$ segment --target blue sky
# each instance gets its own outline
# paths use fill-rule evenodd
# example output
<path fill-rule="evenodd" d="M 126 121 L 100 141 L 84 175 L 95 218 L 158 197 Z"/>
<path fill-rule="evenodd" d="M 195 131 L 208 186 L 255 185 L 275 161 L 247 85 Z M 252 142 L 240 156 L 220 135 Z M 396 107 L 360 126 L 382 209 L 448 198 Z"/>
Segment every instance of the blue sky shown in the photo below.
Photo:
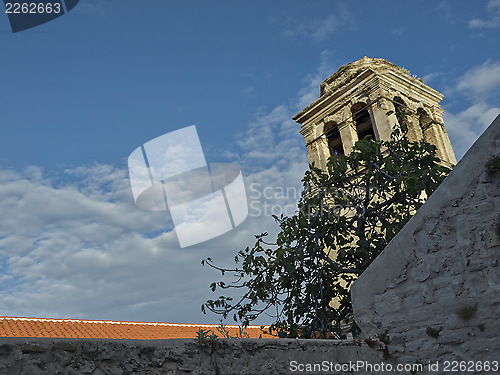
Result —
<path fill-rule="evenodd" d="M 303 138 L 291 117 L 319 96 L 319 84 L 342 65 L 366 56 L 381 57 L 406 68 L 446 96 L 443 102 L 445 124 L 458 160 L 500 111 L 500 0 L 478 1 L 362 1 L 358 2 L 281 0 L 261 1 L 80 0 L 79 5 L 66 15 L 39 27 L 13 34 L 6 15 L 0 18 L 0 45 L 2 49 L 2 88 L 0 92 L 0 251 L 2 270 L 0 277 L 0 315 L 19 316 L 181 322 L 218 322 L 218 317 L 200 313 L 200 304 L 212 296 L 208 286 L 220 276 L 199 264 L 208 255 L 221 264 L 230 265 L 236 251 L 252 244 L 254 233 L 277 232 L 269 212 L 292 211 L 307 164 Z M 242 169 L 251 206 L 249 218 L 240 226 L 224 236 L 181 250 L 174 233 L 162 231 L 172 223 L 165 213 L 142 211 L 134 205 L 128 178 L 126 159 L 135 148 L 155 137 L 195 123 L 208 162 L 236 162 Z"/>

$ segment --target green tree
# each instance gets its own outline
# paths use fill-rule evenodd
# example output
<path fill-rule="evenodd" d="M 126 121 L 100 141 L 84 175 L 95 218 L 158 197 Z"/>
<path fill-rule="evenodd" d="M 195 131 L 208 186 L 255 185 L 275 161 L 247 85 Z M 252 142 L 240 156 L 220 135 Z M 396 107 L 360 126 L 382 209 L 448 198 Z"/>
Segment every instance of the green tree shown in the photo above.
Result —
<path fill-rule="evenodd" d="M 239 251 L 235 257 L 235 268 L 217 267 L 210 257 L 201 262 L 220 271 L 224 275 L 228 273 L 237 278 L 228 284 L 223 281 L 211 283 L 211 290 L 241 289 L 241 296 L 235 300 L 229 296 L 221 296 L 202 305 L 203 312 L 210 311 L 226 317 L 230 316 L 246 325 L 263 313 L 272 313 L 276 319 L 269 331 L 277 332 L 280 337 L 343 337 L 347 327 L 356 334 L 357 326 L 353 320 L 349 286 L 370 264 L 438 186 L 451 170 L 439 164 L 434 146 L 424 141 L 410 142 L 406 136 L 405 113 L 397 113 L 399 123 L 395 128 L 389 141 L 374 141 L 369 136 L 357 142 L 349 155 L 329 158 L 326 172 L 311 165 L 303 180 L 304 189 L 295 215 L 288 217 L 274 217 L 281 229 L 274 243 L 266 242 L 267 233 L 257 235 L 255 245 Z"/>

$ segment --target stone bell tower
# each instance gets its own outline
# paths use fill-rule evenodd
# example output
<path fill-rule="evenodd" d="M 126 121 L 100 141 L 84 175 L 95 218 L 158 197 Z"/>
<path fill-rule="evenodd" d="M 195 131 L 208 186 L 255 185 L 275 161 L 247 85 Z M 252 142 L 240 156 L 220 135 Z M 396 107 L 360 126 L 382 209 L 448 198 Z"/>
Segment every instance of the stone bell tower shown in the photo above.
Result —
<path fill-rule="evenodd" d="M 408 71 L 395 65 L 384 59 L 363 57 L 364 58 L 339 68 L 337 72 L 323 82 L 320 87 L 320 98 L 292 118 L 302 125 L 301 133 L 304 137 L 307 149 L 309 163 L 326 170 L 327 159 L 332 155 L 349 154 L 356 141 L 370 134 L 375 140 L 389 140 L 393 127 L 398 122 L 395 113 L 387 117 L 386 112 L 403 109 L 407 112 L 408 138 L 413 141 L 423 139 L 437 147 L 437 155 L 445 165 L 456 165 L 456 159 L 443 124 L 442 116 L 443 112 L 439 104 L 443 98 L 442 94 L 426 85 L 416 78 L 410 75 Z"/>

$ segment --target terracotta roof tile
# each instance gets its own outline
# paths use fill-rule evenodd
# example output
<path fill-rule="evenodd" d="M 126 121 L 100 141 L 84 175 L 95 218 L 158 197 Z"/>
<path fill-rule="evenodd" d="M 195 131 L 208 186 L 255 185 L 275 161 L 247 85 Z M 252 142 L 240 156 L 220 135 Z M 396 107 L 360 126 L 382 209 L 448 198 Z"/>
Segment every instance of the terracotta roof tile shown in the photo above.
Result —
<path fill-rule="evenodd" d="M 0 317 L 0 337 L 41 337 L 64 338 L 94 338 L 117 339 L 139 339 L 143 340 L 154 339 L 196 338 L 199 330 L 212 330 L 219 336 L 223 336 L 217 331 L 218 325 L 196 324 L 185 324 L 146 322 L 102 321 L 67 319 L 26 318 L 22 317 Z M 260 326 L 249 326 L 245 331 L 250 338 L 269 338 L 273 337 L 261 331 Z M 228 325 L 226 329 L 233 338 L 240 332 L 238 326 Z"/>

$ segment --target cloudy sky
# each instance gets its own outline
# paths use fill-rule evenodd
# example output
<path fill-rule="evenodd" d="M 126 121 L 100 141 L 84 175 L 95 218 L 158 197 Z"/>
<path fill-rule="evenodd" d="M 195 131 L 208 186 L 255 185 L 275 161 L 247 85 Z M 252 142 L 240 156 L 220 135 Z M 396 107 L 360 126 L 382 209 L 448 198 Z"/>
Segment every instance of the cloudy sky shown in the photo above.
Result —
<path fill-rule="evenodd" d="M 385 58 L 423 78 L 424 82 L 444 94 L 445 124 L 458 160 L 500 111 L 500 1 L 360 1 L 356 2 L 280 0 L 266 1 L 80 0 L 79 5 L 66 15 L 34 29 L 12 34 L 7 17 L 0 17 L 0 45 L 2 49 L 2 87 L 0 91 L 0 315 L 197 323 L 218 323 L 218 316 L 201 314 L 200 305 L 212 296 L 208 284 L 219 279 L 218 273 L 201 266 L 200 261 L 210 256 L 220 265 L 230 265 L 237 251 L 253 244 L 254 234 L 277 231 L 270 214 L 292 213 L 306 164 L 306 152 L 298 125 L 290 118 L 319 96 L 319 84 L 342 65 L 366 56 Z M 191 247 L 180 248 L 169 213 L 144 211 L 134 205 L 126 163 L 131 151 L 157 136 L 195 124 L 208 162 L 236 163 L 242 170 L 249 202 L 249 217 L 235 229 L 219 237 Z"/>

